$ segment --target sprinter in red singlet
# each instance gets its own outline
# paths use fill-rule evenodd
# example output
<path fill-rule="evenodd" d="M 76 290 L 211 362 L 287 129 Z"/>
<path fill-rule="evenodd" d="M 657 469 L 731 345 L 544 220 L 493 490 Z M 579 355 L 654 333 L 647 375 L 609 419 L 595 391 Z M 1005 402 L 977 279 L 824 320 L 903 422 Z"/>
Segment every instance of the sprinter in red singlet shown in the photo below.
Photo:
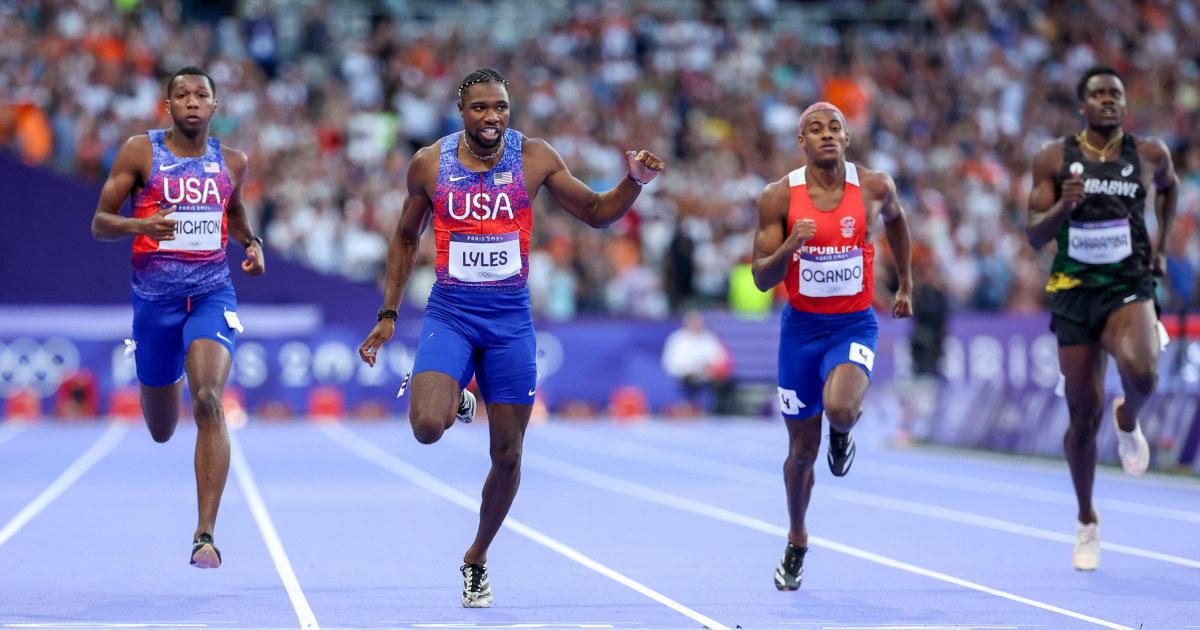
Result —
<path fill-rule="evenodd" d="M 195 452 L 199 518 L 192 545 L 191 565 L 201 568 L 218 568 L 222 558 L 213 541 L 215 522 L 229 467 L 229 443 L 222 400 L 237 332 L 242 331 L 225 251 L 229 237 L 246 247 L 246 259 L 241 266 L 246 275 L 257 276 L 265 272 L 262 241 L 252 230 L 241 199 L 247 172 L 247 156 L 209 136 L 209 124 L 218 106 L 212 79 L 201 68 L 184 67 L 167 82 L 167 110 L 174 124 L 167 130 L 152 130 L 129 139 L 120 149 L 102 192 L 92 223 L 92 233 L 98 240 L 117 240 L 134 235 L 132 262 L 133 329 L 129 347 L 135 358 L 144 418 L 155 442 L 166 442 L 173 434 L 180 415 L 183 379 L 186 373 L 198 435 Z M 124 200 L 132 195 L 133 217 L 119 215 Z"/>
<path fill-rule="evenodd" d="M 766 186 L 759 203 L 760 221 L 754 244 L 753 276 L 758 289 L 767 291 L 784 281 L 790 301 L 784 307 L 779 355 L 779 398 L 789 437 L 789 451 L 784 466 L 790 524 L 787 547 L 774 578 L 778 590 L 795 590 L 800 587 L 808 535 L 804 520 L 814 481 L 814 466 L 820 446 L 822 412 L 829 420 L 828 466 L 836 477 L 848 473 L 856 452 L 850 432 L 862 413 L 862 402 L 869 384 L 878 336 L 878 322 L 871 307 L 874 293 L 873 261 L 877 219 L 882 216 L 900 280 L 891 314 L 897 318 L 912 316 L 909 230 L 892 177 L 845 161 L 845 152 L 850 139 L 843 114 L 832 104 L 821 102 L 810 106 L 800 118 L 799 144 L 807 156 L 807 165 Z"/>
<path fill-rule="evenodd" d="M 477 403 L 466 388 L 474 375 L 487 405 L 492 465 L 483 490 L 477 534 L 460 567 L 464 581 L 462 602 L 465 607 L 489 607 L 493 600 L 485 564 L 488 548 L 509 510 L 519 485 L 523 437 L 531 415 L 537 383 L 534 333 L 527 286 L 532 200 L 543 185 L 564 210 L 594 228 L 606 227 L 626 214 L 644 186 L 663 170 L 663 161 L 647 151 L 627 151 L 627 175 L 611 190 L 599 194 L 571 174 L 560 155 L 544 140 L 529 137 L 508 128 L 510 105 L 506 79 L 496 71 L 486 67 L 469 74 L 458 89 L 458 105 L 465 128 L 416 153 L 407 174 L 408 197 L 389 248 L 384 305 L 377 314 L 378 323 L 360 348 L 360 358 L 373 367 L 379 347 L 393 336 L 397 308 L 414 265 L 418 241 L 426 224 L 432 220 L 437 250 L 435 285 L 432 289 L 411 376 L 410 420 L 418 442 L 433 443 L 458 419 L 470 423 Z"/>

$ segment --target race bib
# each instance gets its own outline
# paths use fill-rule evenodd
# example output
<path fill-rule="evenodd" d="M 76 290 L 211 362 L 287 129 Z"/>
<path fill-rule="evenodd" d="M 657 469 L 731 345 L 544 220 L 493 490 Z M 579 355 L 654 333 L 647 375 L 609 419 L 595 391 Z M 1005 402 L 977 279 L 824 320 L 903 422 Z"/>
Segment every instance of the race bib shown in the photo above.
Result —
<path fill-rule="evenodd" d="M 177 211 L 167 216 L 176 221 L 175 240 L 159 241 L 159 250 L 211 251 L 221 249 L 223 211 Z"/>
<path fill-rule="evenodd" d="M 1132 246 L 1129 219 L 1087 222 L 1072 221 L 1069 226 L 1068 239 L 1068 255 L 1071 259 L 1088 264 L 1105 264 L 1118 262 L 1132 255 Z"/>
<path fill-rule="evenodd" d="M 449 270 L 451 276 L 459 281 L 474 283 L 498 281 L 516 275 L 521 269 L 519 231 L 503 234 L 474 234 L 450 233 Z"/>
<path fill-rule="evenodd" d="M 858 295 L 863 289 L 864 270 L 863 265 L 863 253 L 860 248 L 849 252 L 833 254 L 815 254 L 801 253 L 798 269 L 800 294 L 809 297 L 829 297 Z"/>

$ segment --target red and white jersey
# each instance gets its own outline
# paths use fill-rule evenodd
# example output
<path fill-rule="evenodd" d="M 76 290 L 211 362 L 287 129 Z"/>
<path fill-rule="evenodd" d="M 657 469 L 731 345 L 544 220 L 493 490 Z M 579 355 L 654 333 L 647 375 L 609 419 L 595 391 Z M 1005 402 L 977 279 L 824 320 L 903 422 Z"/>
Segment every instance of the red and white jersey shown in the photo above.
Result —
<path fill-rule="evenodd" d="M 787 228 L 789 234 L 795 221 L 807 218 L 816 222 L 816 235 L 793 254 L 784 279 L 790 305 L 799 311 L 830 314 L 857 312 L 869 308 L 873 302 L 874 288 L 873 264 L 875 247 L 866 241 L 866 213 L 856 165 L 846 161 L 844 194 L 838 206 L 829 212 L 817 209 L 810 199 L 805 178 L 806 166 L 789 173 L 790 198 Z"/>

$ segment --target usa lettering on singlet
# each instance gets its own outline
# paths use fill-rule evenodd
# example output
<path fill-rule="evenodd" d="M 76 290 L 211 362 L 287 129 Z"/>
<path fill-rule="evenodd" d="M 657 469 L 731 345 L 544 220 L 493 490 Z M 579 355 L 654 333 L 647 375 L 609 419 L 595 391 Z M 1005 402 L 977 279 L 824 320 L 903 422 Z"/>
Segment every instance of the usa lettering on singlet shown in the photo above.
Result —
<path fill-rule="evenodd" d="M 789 232 L 796 221 L 807 218 L 816 222 L 816 234 L 793 254 L 784 280 L 791 306 L 797 310 L 813 313 L 846 313 L 860 311 L 870 307 L 873 297 L 873 245 L 866 242 L 866 214 L 856 164 L 847 162 L 843 197 L 838 206 L 831 211 L 822 211 L 812 204 L 805 179 L 806 166 L 789 173 L 790 198 L 787 224 Z"/>
<path fill-rule="evenodd" d="M 532 210 L 525 183 L 522 162 L 522 134 L 509 128 L 504 135 L 504 152 L 498 164 L 484 172 L 470 171 L 457 158 L 462 131 L 441 138 L 437 188 L 434 194 L 433 228 L 435 232 L 437 252 L 435 267 L 437 283 L 443 287 L 487 291 L 525 291 L 527 286 L 530 233 L 532 225 Z"/>
<path fill-rule="evenodd" d="M 153 150 L 151 172 L 145 187 L 133 200 L 133 217 L 147 218 L 165 208 L 174 207 L 174 212 L 166 216 L 176 222 L 175 239 L 159 241 L 144 235 L 136 236 L 133 245 L 133 291 L 144 299 L 157 300 L 199 295 L 231 284 L 225 249 L 228 240 L 226 211 L 233 188 L 220 147 L 220 139 L 209 138 L 206 153 L 200 157 L 178 157 L 165 145 L 165 130 L 147 131 Z"/>
<path fill-rule="evenodd" d="M 1122 291 L 1148 275 L 1151 247 L 1144 216 L 1146 194 L 1135 136 L 1126 133 L 1118 158 L 1107 163 L 1086 159 L 1074 135 L 1064 138 L 1064 152 L 1057 185 L 1060 197 L 1062 183 L 1073 177 L 1072 167 L 1080 173 L 1085 196 L 1056 233 L 1058 250 L 1052 265 L 1047 290 L 1053 292 L 1079 288 L 1109 288 Z"/>

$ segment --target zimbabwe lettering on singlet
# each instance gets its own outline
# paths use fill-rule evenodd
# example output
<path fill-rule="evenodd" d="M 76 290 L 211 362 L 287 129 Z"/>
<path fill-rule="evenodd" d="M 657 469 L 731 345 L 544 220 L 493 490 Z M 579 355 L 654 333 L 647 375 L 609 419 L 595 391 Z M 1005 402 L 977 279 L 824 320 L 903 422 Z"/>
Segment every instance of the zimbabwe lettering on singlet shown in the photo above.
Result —
<path fill-rule="evenodd" d="M 176 239 L 161 242 L 144 235 L 135 237 L 132 248 L 132 283 L 134 293 L 143 299 L 162 300 L 202 294 L 230 285 L 231 281 L 225 250 L 227 242 L 227 224 L 226 211 L 233 188 L 220 147 L 220 140 L 209 137 L 207 151 L 202 157 L 177 157 L 165 144 L 165 130 L 147 131 L 153 147 L 152 165 L 147 186 L 133 198 L 133 216 L 138 219 L 150 216 L 172 205 L 176 210 L 167 217 L 176 221 Z"/>
<path fill-rule="evenodd" d="M 433 228 L 435 232 L 437 253 L 435 267 L 437 284 L 458 289 L 519 292 L 526 290 L 532 210 L 524 179 L 522 157 L 522 134 L 509 128 L 504 135 L 504 152 L 498 164 L 484 172 L 470 171 L 459 161 L 457 153 L 462 131 L 441 138 L 438 178 L 433 200 Z"/>
<path fill-rule="evenodd" d="M 812 205 L 805 178 L 806 166 L 789 173 L 790 199 L 787 227 L 788 233 L 797 220 L 808 218 L 816 223 L 816 235 L 793 254 L 785 276 L 790 305 L 798 311 L 829 314 L 859 312 L 871 306 L 874 292 L 873 260 L 875 255 L 873 245 L 865 242 L 866 214 L 855 163 L 847 162 L 845 187 L 841 202 L 833 210 L 823 211 Z"/>
<path fill-rule="evenodd" d="M 1127 133 L 1122 143 L 1120 153 L 1116 160 L 1109 162 L 1086 160 L 1074 135 L 1064 138 L 1063 161 L 1056 186 L 1060 197 L 1062 182 L 1073 177 L 1071 166 L 1077 163 L 1082 169 L 1083 191 L 1085 196 L 1060 227 L 1056 235 L 1058 250 L 1052 264 L 1047 290 L 1052 293 L 1077 288 L 1089 289 L 1102 288 L 1117 291 L 1126 291 L 1149 275 L 1151 246 L 1144 218 L 1146 191 L 1142 181 L 1141 167 L 1135 136 Z"/>

